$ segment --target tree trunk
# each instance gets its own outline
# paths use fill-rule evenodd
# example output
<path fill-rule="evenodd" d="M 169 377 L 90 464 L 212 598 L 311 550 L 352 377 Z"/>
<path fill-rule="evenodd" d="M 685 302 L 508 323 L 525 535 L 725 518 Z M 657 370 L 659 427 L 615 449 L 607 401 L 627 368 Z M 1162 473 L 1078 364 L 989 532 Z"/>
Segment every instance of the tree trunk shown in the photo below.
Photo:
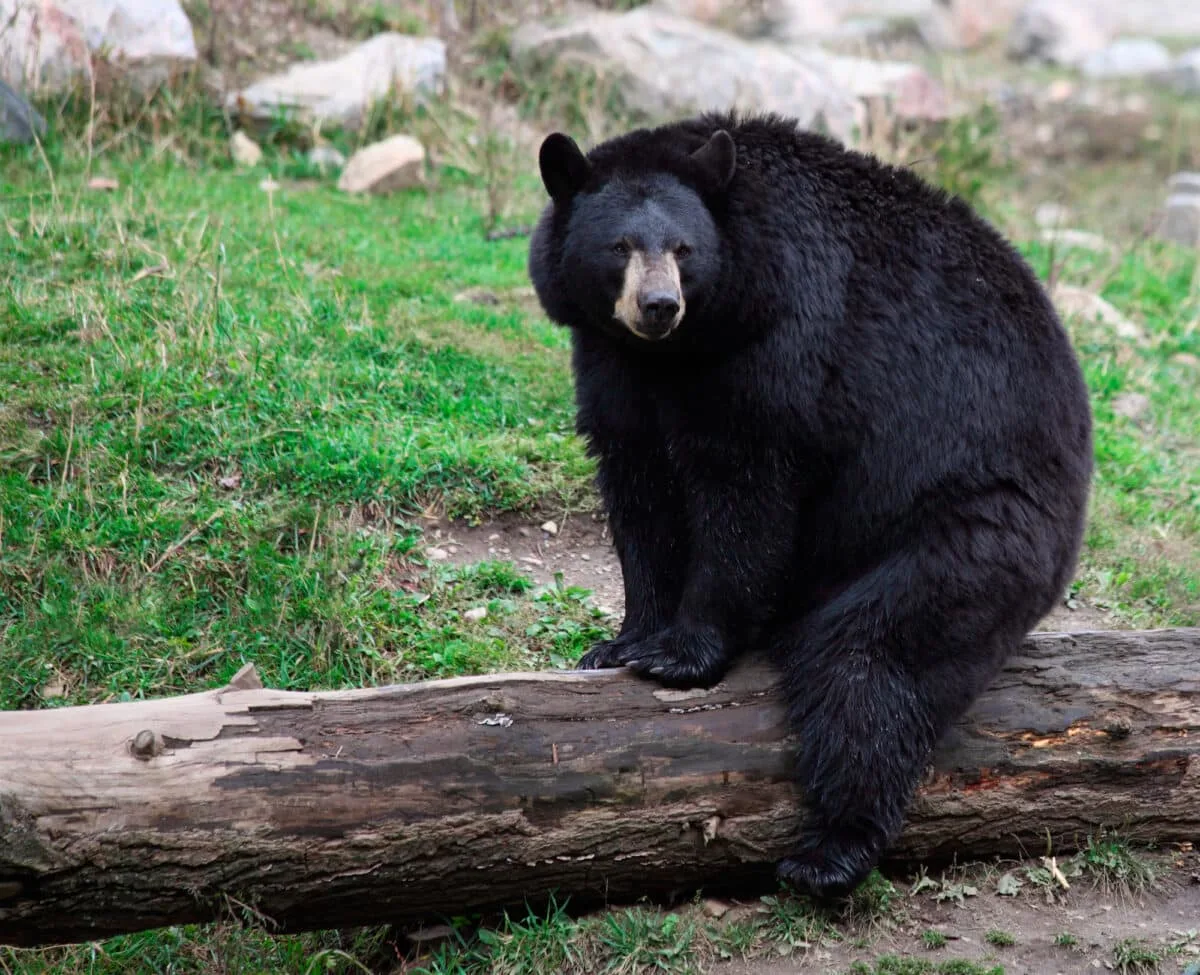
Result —
<path fill-rule="evenodd" d="M 419 919 L 523 904 L 553 889 L 580 905 L 753 881 L 771 884 L 772 863 L 789 849 L 802 815 L 802 800 L 787 777 L 790 749 L 769 670 L 748 662 L 710 692 L 677 692 L 617 671 L 493 675 L 324 694 L 263 690 L 249 667 L 224 689 L 168 699 L 0 714 L 0 942 L 25 946 L 85 939 L 218 917 L 230 902 L 251 905 L 285 931 Z M 1103 825 L 1159 842 L 1200 839 L 1200 629 L 1034 635 L 940 748 L 892 854 L 906 859 L 1009 854 L 1071 846 Z"/>

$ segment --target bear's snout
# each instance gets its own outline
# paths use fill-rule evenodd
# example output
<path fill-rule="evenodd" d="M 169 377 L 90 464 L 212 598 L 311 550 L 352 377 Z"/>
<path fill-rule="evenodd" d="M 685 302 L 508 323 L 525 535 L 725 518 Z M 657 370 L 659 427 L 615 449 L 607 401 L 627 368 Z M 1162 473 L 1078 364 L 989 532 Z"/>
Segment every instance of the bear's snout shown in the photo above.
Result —
<path fill-rule="evenodd" d="M 642 331 L 652 337 L 663 336 L 674 328 L 680 308 L 679 296 L 674 293 L 658 290 L 639 294 L 638 303 L 641 319 Z"/>
<path fill-rule="evenodd" d="M 623 287 L 614 309 L 614 317 L 636 336 L 649 340 L 658 340 L 666 337 L 678 326 L 683 317 L 685 305 L 678 266 L 673 255 L 669 253 L 651 254 L 637 249 L 631 254 L 625 269 Z"/>

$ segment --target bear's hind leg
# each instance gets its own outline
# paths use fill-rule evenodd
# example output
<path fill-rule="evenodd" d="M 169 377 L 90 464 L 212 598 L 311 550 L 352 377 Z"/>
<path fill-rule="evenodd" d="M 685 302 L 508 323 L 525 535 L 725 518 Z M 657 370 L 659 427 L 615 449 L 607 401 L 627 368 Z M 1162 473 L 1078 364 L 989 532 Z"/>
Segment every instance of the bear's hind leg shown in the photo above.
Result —
<path fill-rule="evenodd" d="M 781 877 L 803 892 L 824 897 L 846 895 L 864 879 L 901 828 L 907 807 L 937 741 L 985 687 L 1011 652 L 1057 598 L 1071 562 L 1049 539 L 1057 534 L 1051 525 L 1033 525 L 1045 535 L 1010 536 L 994 525 L 961 525 L 947 533 L 945 523 L 928 532 L 929 541 L 889 559 L 772 641 L 780 657 L 783 689 L 798 742 L 797 771 L 809 819 L 800 846 L 777 866 Z"/>

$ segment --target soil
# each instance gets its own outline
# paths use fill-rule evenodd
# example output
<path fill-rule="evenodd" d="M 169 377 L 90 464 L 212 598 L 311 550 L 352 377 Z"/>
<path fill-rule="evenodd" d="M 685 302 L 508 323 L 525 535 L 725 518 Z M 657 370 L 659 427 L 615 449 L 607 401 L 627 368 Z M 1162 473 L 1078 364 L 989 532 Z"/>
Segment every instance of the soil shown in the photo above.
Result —
<path fill-rule="evenodd" d="M 619 623 L 623 612 L 624 596 L 621 570 L 603 514 L 581 512 L 557 520 L 552 516 L 535 519 L 507 516 L 476 526 L 430 518 L 426 524 L 427 546 L 444 551 L 452 563 L 467 564 L 484 560 L 508 560 L 540 585 L 554 584 L 556 574 L 561 572 L 564 584 L 590 589 L 594 606 L 612 614 Z M 1123 628 L 1108 612 L 1077 602 L 1074 608 L 1061 604 L 1038 625 L 1039 630 L 1064 632 Z M 556 531 L 545 530 L 548 522 Z"/>
<path fill-rule="evenodd" d="M 1195 935 L 1200 923 L 1200 861 L 1193 855 L 1169 875 L 1162 891 L 1140 895 L 1106 893 L 1077 880 L 1062 902 L 1049 903 L 1041 894 L 1022 890 L 1017 897 L 999 896 L 991 889 L 979 888 L 980 893 L 959 905 L 935 902 L 925 895 L 905 899 L 901 910 L 907 915 L 899 923 L 870 924 L 863 932 L 863 941 L 848 936 L 844 941 L 785 958 L 722 964 L 709 969 L 710 975 L 787 975 L 792 972 L 843 974 L 858 960 L 870 964 L 882 955 L 922 958 L 934 963 L 961 958 L 987 966 L 1002 966 L 1005 975 L 1050 975 L 1119 970 L 1113 948 L 1126 939 L 1142 940 L 1165 955 L 1158 969 L 1129 967 L 1128 971 L 1174 973 L 1200 970 L 1200 942 Z M 943 948 L 931 949 L 921 940 L 925 931 L 937 931 L 948 940 Z M 989 943 L 988 932 L 1004 932 L 1016 943 L 1002 947 Z M 1069 946 L 1054 943 L 1064 933 L 1072 936 L 1075 943 Z"/>

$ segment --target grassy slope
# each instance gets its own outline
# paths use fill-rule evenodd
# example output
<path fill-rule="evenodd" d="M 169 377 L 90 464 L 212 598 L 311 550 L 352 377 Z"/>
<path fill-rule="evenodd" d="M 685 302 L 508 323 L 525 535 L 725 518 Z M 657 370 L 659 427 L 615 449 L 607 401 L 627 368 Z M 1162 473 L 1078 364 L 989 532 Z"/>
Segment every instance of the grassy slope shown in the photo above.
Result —
<path fill-rule="evenodd" d="M 441 172 L 437 189 L 378 200 L 347 199 L 328 185 L 292 187 L 304 167 L 271 157 L 281 191 L 260 189 L 262 175 L 138 154 L 101 156 L 93 170 L 120 182 L 116 192 L 86 191 L 83 156 L 51 142 L 52 192 L 36 151 L 7 150 L 0 162 L 0 708 L 42 707 L 213 686 L 252 658 L 269 684 L 286 687 L 349 686 L 424 675 L 566 664 L 603 629 L 576 591 L 534 592 L 511 566 L 487 565 L 424 577 L 413 550 L 423 507 L 435 503 L 467 516 L 587 503 L 589 467 L 574 436 L 565 338 L 537 313 L 526 290 L 525 241 L 483 242 L 479 190 L 459 174 Z M 1200 343 L 1195 260 L 1147 245 L 1112 267 L 1076 253 L 1062 272 L 1066 280 L 1095 285 L 1148 333 L 1140 349 L 1089 323 L 1074 322 L 1098 420 L 1096 501 L 1077 592 L 1140 625 L 1200 622 L 1200 591 Z M 379 946 L 377 933 L 272 939 L 226 926 L 158 932 L 64 952 L 0 954 L 11 971 L 352 971 L 343 951 L 364 960 Z M 1147 395 L 1150 407 L 1134 421 L 1113 408 L 1129 391 Z M 454 300 L 467 288 L 487 289 L 494 304 Z M 526 218 L 537 204 L 536 185 L 526 177 Z M 1034 263 L 1045 274 L 1051 255 L 1031 247 Z M 482 622 L 462 616 L 473 605 L 490 608 Z"/>

